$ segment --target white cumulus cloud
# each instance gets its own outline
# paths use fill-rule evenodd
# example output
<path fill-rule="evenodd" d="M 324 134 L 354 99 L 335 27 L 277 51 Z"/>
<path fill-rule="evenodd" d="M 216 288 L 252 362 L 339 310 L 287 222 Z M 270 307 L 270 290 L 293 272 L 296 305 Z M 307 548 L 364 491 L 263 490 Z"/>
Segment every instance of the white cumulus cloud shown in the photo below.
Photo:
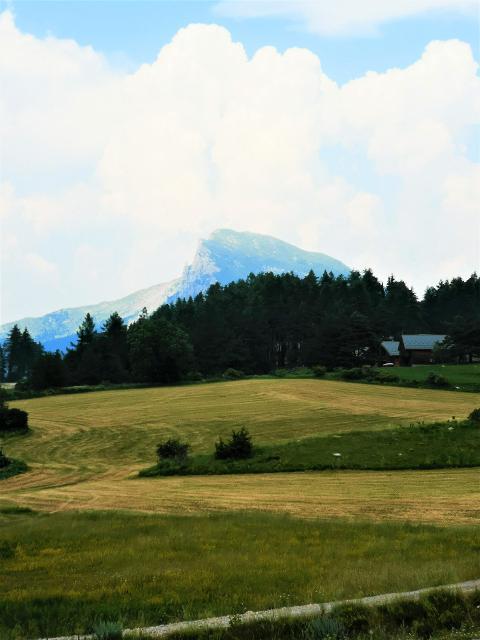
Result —
<path fill-rule="evenodd" d="M 0 15 L 0 143 L 3 149 L 0 194 L 4 238 L 16 238 L 3 260 L 4 317 L 11 320 L 23 312 L 13 293 L 20 273 L 12 254 L 42 257 L 55 268 L 56 287 L 47 294 L 37 286 L 28 302 L 32 313 L 46 312 L 52 308 L 113 298 L 178 275 L 190 255 L 197 238 L 220 226 L 268 233 L 311 249 L 326 252 L 357 268 L 372 267 L 384 278 L 392 271 L 421 290 L 427 283 L 454 275 L 452 265 L 464 276 L 478 267 L 478 211 L 473 203 L 478 186 L 478 167 L 468 152 L 480 108 L 480 83 L 470 46 L 458 41 L 431 42 L 414 65 L 381 73 L 370 72 L 340 87 L 323 72 L 320 59 L 306 49 L 290 49 L 281 54 L 272 47 L 261 48 L 250 58 L 224 27 L 194 24 L 180 30 L 154 61 L 128 74 L 112 70 L 102 55 L 88 47 L 52 37 L 42 39 L 20 32 L 8 11 Z M 54 272 L 37 260 L 38 270 L 52 281 Z"/>

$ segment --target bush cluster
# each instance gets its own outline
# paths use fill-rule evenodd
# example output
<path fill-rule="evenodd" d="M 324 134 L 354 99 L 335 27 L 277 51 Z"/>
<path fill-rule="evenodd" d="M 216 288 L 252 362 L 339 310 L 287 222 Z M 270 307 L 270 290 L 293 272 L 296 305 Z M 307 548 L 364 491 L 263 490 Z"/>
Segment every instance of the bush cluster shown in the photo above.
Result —
<path fill-rule="evenodd" d="M 190 445 L 186 443 L 182 443 L 179 439 L 173 439 L 173 438 L 165 441 L 157 446 L 157 455 L 160 460 L 174 460 L 181 461 L 187 458 Z"/>
<path fill-rule="evenodd" d="M 470 421 L 476 424 L 480 425 L 480 408 L 476 408 L 469 414 L 468 419 Z"/>
<path fill-rule="evenodd" d="M 439 374 L 433 373 L 435 372 L 430 372 L 426 379 L 426 383 L 430 386 L 441 388 L 445 388 L 450 386 L 449 381 L 443 376 Z"/>
<path fill-rule="evenodd" d="M 245 377 L 245 375 L 243 371 L 233 368 L 227 368 L 224 372 L 222 377 L 225 379 L 230 380 L 236 380 L 241 379 Z"/>
<path fill-rule="evenodd" d="M 387 371 L 380 370 L 370 367 L 356 367 L 349 369 L 341 369 L 336 373 L 340 379 L 350 381 L 360 381 L 386 383 L 396 383 L 400 381 L 399 376 Z"/>
<path fill-rule="evenodd" d="M 253 447 L 250 435 L 246 429 L 244 427 L 238 431 L 232 431 L 232 437 L 225 443 L 221 437 L 215 444 L 215 453 L 214 455 L 216 459 L 225 460 L 231 459 L 232 460 L 245 459 L 250 458 L 253 454 Z"/>
<path fill-rule="evenodd" d="M 6 456 L 2 450 L 1 448 L 0 451 L 0 469 L 4 468 L 10 465 L 11 464 L 11 460 Z"/>
<path fill-rule="evenodd" d="M 15 408 L 9 408 L 0 398 L 0 433 L 4 432 L 23 431 L 28 431 L 28 413 L 22 410 Z"/>
<path fill-rule="evenodd" d="M 157 455 L 160 467 L 164 475 L 168 475 L 178 473 L 182 470 L 187 469 L 188 455 L 190 449 L 190 445 L 175 438 L 171 438 L 157 445 Z M 241 460 L 252 457 L 253 453 L 253 447 L 251 437 L 245 428 L 242 428 L 238 431 L 233 431 L 230 439 L 225 442 L 221 437 L 215 444 L 215 450 L 214 455 L 215 459 L 228 461 Z M 145 470 L 141 475 L 149 475 L 149 470 Z"/>

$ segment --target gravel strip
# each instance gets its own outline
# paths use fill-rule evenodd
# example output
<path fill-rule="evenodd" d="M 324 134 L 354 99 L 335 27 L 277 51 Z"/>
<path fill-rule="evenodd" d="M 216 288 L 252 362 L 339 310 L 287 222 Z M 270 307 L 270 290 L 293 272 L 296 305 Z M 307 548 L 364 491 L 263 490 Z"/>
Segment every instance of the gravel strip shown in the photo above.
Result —
<path fill-rule="evenodd" d="M 233 621 L 237 624 L 280 618 L 289 618 L 308 617 L 327 613 L 336 606 L 344 604 L 357 604 L 371 606 L 384 604 L 400 599 L 415 600 L 427 593 L 437 590 L 456 590 L 466 593 L 480 589 L 480 579 L 405 592 L 400 592 L 371 596 L 355 599 L 317 604 L 311 604 L 273 609 L 255 612 L 248 612 L 233 616 L 224 616 L 192 621 L 187 621 L 135 629 L 127 629 L 123 632 L 125 638 L 141 635 L 153 638 L 167 637 L 173 633 L 192 630 L 228 628 Z M 95 635 L 75 635 L 40 639 L 43 640 L 95 640 Z"/>

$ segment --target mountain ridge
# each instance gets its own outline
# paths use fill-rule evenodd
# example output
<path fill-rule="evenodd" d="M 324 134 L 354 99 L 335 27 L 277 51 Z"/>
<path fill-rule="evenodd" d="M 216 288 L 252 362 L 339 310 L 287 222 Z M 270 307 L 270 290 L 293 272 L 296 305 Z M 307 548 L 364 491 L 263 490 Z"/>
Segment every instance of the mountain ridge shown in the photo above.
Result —
<path fill-rule="evenodd" d="M 27 328 L 34 339 L 41 342 L 47 350 L 64 349 L 75 339 L 75 332 L 87 312 L 91 313 L 98 325 L 105 321 L 112 312 L 116 311 L 128 322 L 135 320 L 145 306 L 151 312 L 162 304 L 195 295 L 217 282 L 224 284 L 246 277 L 251 273 L 271 272 L 276 273 L 292 272 L 303 277 L 312 269 L 319 276 L 325 271 L 346 275 L 350 272 L 350 268 L 340 261 L 325 254 L 303 250 L 291 244 L 267 235 L 223 229 L 217 229 L 207 238 L 200 241 L 192 263 L 185 267 L 181 276 L 171 281 L 143 288 L 116 300 L 107 300 L 94 304 L 60 309 L 37 317 L 27 317 L 0 325 L 0 340 L 4 340 L 7 333 L 14 324 Z"/>

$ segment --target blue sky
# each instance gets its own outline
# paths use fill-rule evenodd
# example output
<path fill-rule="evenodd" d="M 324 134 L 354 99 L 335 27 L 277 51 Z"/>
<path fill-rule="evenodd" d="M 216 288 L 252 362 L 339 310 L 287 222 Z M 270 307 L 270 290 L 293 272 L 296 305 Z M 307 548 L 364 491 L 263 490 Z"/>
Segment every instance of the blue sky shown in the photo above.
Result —
<path fill-rule="evenodd" d="M 392 273 L 406 280 L 421 295 L 428 284 L 480 269 L 480 166 L 479 162 L 480 82 L 478 72 L 478 8 L 474 0 L 295 0 L 225 0 L 220 2 L 0 1 L 0 94 L 2 161 L 0 176 L 0 212 L 2 216 L 1 320 L 5 322 L 62 308 L 118 298 L 138 289 L 173 279 L 191 259 L 198 241 L 219 226 L 270 234 L 309 250 L 325 252 L 358 269 L 370 267 L 384 280 Z"/>
<path fill-rule="evenodd" d="M 414 16 L 386 22 L 376 27 L 372 33 L 322 36 L 307 31 L 299 22 L 283 17 L 259 17 L 252 19 L 225 16 L 216 9 L 218 3 L 199 0 L 189 2 L 160 0 L 142 1 L 77 1 L 24 0 L 2 3 L 14 9 L 18 28 L 41 37 L 52 34 L 60 38 L 72 38 L 82 45 L 90 45 L 106 54 L 115 65 L 132 69 L 143 63 L 154 61 L 161 46 L 169 42 L 179 29 L 192 22 L 215 23 L 223 25 L 232 33 L 233 39 L 242 42 L 250 56 L 264 45 L 272 45 L 282 51 L 292 47 L 305 47 L 319 56 L 325 73 L 341 84 L 370 70 L 383 71 L 392 67 L 404 67 L 415 61 L 429 42 L 435 39 L 459 39 L 470 44 L 477 55 L 479 44 L 479 23 L 472 14 L 450 10 L 427 11 Z"/>

